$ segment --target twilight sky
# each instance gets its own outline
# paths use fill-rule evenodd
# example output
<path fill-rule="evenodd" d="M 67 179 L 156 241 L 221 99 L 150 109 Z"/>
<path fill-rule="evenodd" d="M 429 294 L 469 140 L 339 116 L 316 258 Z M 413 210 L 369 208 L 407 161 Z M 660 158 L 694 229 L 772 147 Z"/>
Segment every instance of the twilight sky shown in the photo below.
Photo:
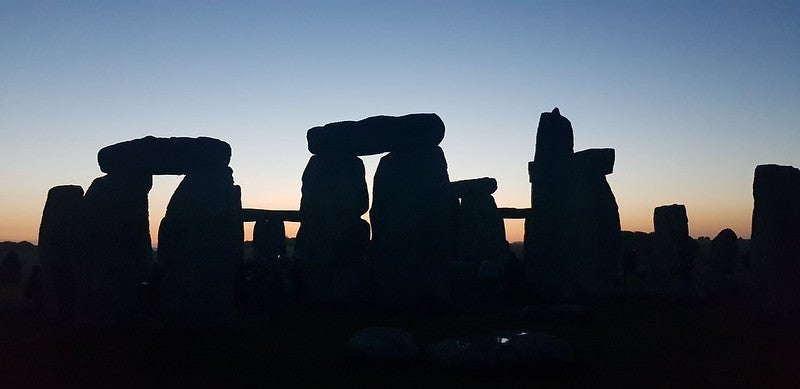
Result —
<path fill-rule="evenodd" d="M 448 160 L 451 180 L 488 176 L 498 178 L 497 204 L 502 207 L 530 207 L 527 161 L 532 160 L 538 115 L 557 106 L 575 127 L 575 151 L 596 147 L 616 148 L 615 172 L 607 177 L 617 198 L 623 230 L 652 231 L 652 209 L 659 205 L 681 203 L 687 206 L 691 236 L 714 235 L 726 226 L 749 238 L 753 202 L 751 186 L 755 165 L 766 163 L 800 165 L 800 2 L 679 1 L 359 2 L 213 2 L 141 1 L 64 2 L 0 0 L 0 184 L 0 240 L 36 240 L 47 189 L 60 184 L 79 184 L 85 189 L 100 174 L 95 155 L 102 146 L 144 136 L 212 136 L 232 144 L 234 179 L 241 186 L 244 207 L 298 209 L 300 197 L 300 176 L 309 157 L 304 134 L 311 126 L 378 115 L 437 112 L 447 125 L 442 147 Z M 168 200 L 181 177 L 157 176 L 149 198 L 153 241 Z M 522 240 L 522 222 L 506 223 L 510 241 Z M 364 157 L 370 187 L 379 156 Z"/>

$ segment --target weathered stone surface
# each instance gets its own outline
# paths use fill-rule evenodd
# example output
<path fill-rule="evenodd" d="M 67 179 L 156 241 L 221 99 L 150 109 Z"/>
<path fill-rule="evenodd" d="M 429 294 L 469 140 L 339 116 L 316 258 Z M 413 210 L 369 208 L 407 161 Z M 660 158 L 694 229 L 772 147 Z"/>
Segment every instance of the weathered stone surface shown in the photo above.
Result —
<path fill-rule="evenodd" d="M 417 355 L 419 349 L 413 335 L 404 329 L 393 327 L 368 327 L 359 330 L 350 337 L 349 344 L 349 348 L 355 355 L 373 360 L 394 361 L 411 359 Z"/>
<path fill-rule="evenodd" d="M 446 161 L 441 148 L 435 146 L 416 150 L 394 151 L 381 158 L 375 176 L 373 188 L 373 202 L 370 214 L 373 230 L 373 241 L 374 255 L 372 263 L 377 285 L 376 296 L 378 300 L 389 303 L 443 302 L 448 299 L 447 272 L 447 261 L 455 259 L 456 233 L 455 220 L 459 202 L 451 190 Z"/>
<path fill-rule="evenodd" d="M 800 237 L 800 170 L 791 166 L 769 165 L 759 165 L 755 170 L 753 188 L 754 206 L 752 224 L 751 247 L 752 252 L 751 263 L 755 284 L 754 296 L 759 304 L 766 309 L 780 311 L 795 311 L 800 309 Z"/>
<path fill-rule="evenodd" d="M 152 177 L 148 175 L 109 174 L 94 180 L 83 198 L 83 245 L 82 254 L 76 263 L 77 299 L 77 321 L 97 325 L 126 326 L 132 324 L 138 311 L 137 288 L 146 278 L 146 274 L 152 264 L 152 253 L 148 217 L 148 193 L 152 185 Z"/>
<path fill-rule="evenodd" d="M 286 238 L 284 222 L 280 220 L 260 220 L 255 223 L 253 234 L 253 256 L 256 261 L 272 261 L 281 259 L 286 257 Z"/>
<path fill-rule="evenodd" d="M 62 321 L 70 321 L 74 313 L 75 295 L 75 264 L 81 254 L 81 230 L 80 221 L 82 210 L 82 203 L 84 192 L 80 186 L 71 185 L 55 186 L 49 190 L 43 212 L 39 233 L 39 260 L 42 267 L 45 311 L 48 316 L 55 317 Z"/>
<path fill-rule="evenodd" d="M 158 255 L 162 294 L 166 317 L 172 325 L 180 327 L 202 327 L 231 326 L 237 322 L 238 316 L 234 304 L 234 291 L 237 271 L 243 260 L 243 232 L 240 187 L 233 185 L 232 170 L 226 167 L 199 171 L 186 175 L 169 202 L 166 214 L 160 225 Z"/>
<path fill-rule="evenodd" d="M 578 175 L 603 176 L 613 173 L 613 168 L 615 160 L 615 149 L 605 148 L 603 149 L 588 149 L 574 153 L 574 165 L 575 171 Z"/>
<path fill-rule="evenodd" d="M 364 165 L 362 160 L 356 156 L 340 155 L 314 155 L 310 159 L 303 173 L 301 190 L 302 194 L 300 209 L 302 219 L 307 215 L 329 212 L 340 212 L 355 216 L 359 216 L 365 213 L 369 206 L 369 200 L 366 183 Z"/>
<path fill-rule="evenodd" d="M 497 189 L 497 181 L 493 178 L 484 177 L 475 179 L 463 180 L 451 182 L 451 188 L 454 195 L 459 198 L 471 195 L 492 195 Z"/>
<path fill-rule="evenodd" d="M 170 174 L 187 174 L 194 170 L 228 166 L 231 156 L 231 148 L 227 143 L 217 139 L 204 137 L 193 138 L 183 137 L 160 138 L 148 136 L 143 138 L 127 141 L 104 147 L 98 153 L 98 162 L 102 172 L 109 173 L 147 174 L 153 175 Z"/>
<path fill-rule="evenodd" d="M 618 209 L 613 193 L 605 178 L 613 169 L 614 149 L 592 149 L 573 154 L 573 135 L 571 123 L 555 109 L 550 113 L 543 113 L 539 123 L 534 161 L 529 164 L 532 205 L 525 222 L 525 258 L 528 276 L 541 296 L 559 300 L 580 297 L 609 296 L 613 291 L 621 248 L 620 227 Z"/>
<path fill-rule="evenodd" d="M 504 222 L 498 212 L 494 198 L 489 194 L 479 194 L 475 195 L 466 195 L 462 196 L 457 218 L 458 228 L 458 260 L 476 263 L 487 261 L 493 262 L 499 265 L 504 264 L 508 256 Z"/>
<path fill-rule="evenodd" d="M 738 238 L 736 234 L 733 230 L 726 228 L 719 233 L 711 242 L 711 269 L 714 273 L 721 274 L 732 274 L 735 269 L 737 261 L 737 252 Z"/>
<path fill-rule="evenodd" d="M 489 335 L 482 335 L 459 339 L 448 339 L 434 343 L 428 348 L 428 352 L 434 361 L 445 366 L 460 368 L 470 368 L 539 367 L 546 365 L 550 366 L 569 365 L 575 362 L 573 350 L 566 342 L 554 336 L 548 334 L 523 331 L 508 331 Z"/>
<path fill-rule="evenodd" d="M 688 232 L 688 220 L 685 205 L 673 204 L 657 207 L 654 211 L 654 238 L 656 263 L 651 266 L 651 270 L 661 274 L 679 274 L 686 271 L 685 267 L 690 266 L 691 256 L 691 244 Z"/>
<path fill-rule="evenodd" d="M 397 117 L 387 116 L 376 116 L 357 121 L 347 121 L 328 124 L 324 126 L 311 128 L 307 133 L 308 149 L 313 154 L 341 154 L 361 156 L 401 150 L 409 150 L 421 147 L 437 146 L 443 139 L 445 130 L 444 123 L 436 114 L 428 113 L 421 113 Z"/>

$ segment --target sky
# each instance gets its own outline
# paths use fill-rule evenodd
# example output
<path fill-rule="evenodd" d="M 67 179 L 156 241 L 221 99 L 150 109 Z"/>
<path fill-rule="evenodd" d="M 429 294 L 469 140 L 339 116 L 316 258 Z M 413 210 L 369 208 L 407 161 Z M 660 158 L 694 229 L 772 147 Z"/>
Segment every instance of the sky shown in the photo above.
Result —
<path fill-rule="evenodd" d="M 0 238 L 36 242 L 47 190 L 55 185 L 74 184 L 87 188 L 101 174 L 96 159 L 99 148 L 143 136 L 210 136 L 229 142 L 233 151 L 231 163 L 245 208 L 298 209 L 300 198 L 300 177 L 309 157 L 305 135 L 308 128 L 332 122 L 419 112 L 436 112 L 447 126 L 443 146 L 452 180 L 492 176 L 499 182 L 495 198 L 500 207 L 530 207 L 527 162 L 532 160 L 539 114 L 557 107 L 574 125 L 575 150 L 609 146 L 616 150 L 615 172 L 607 177 L 618 202 L 623 230 L 653 231 L 652 208 L 667 204 L 686 204 L 691 236 L 713 236 L 728 226 L 744 237 L 750 237 L 753 172 L 760 163 L 800 166 L 800 7 L 799 1 L 552 1 L 487 2 L 451 1 L 320 1 L 242 2 L 166 1 L 0 1 Z M 181 176 L 156 176 L 149 198 L 153 242 L 167 203 Z M 506 222 L 508 240 L 522 241 L 522 221 Z M 379 156 L 363 157 L 370 189 Z M 289 224 L 286 232 L 293 236 L 298 225 Z"/>

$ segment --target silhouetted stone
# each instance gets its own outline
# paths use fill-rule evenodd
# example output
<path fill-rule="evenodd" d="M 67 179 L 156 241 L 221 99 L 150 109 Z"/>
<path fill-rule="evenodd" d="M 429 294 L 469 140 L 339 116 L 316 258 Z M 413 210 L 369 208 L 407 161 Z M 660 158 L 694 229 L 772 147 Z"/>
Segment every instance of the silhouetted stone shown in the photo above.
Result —
<path fill-rule="evenodd" d="M 583 150 L 574 154 L 574 167 L 577 174 L 585 176 L 593 176 L 591 177 L 604 176 L 613 173 L 613 168 L 615 160 L 615 149 L 605 148 L 603 149 L 591 149 Z"/>
<path fill-rule="evenodd" d="M 313 154 L 341 154 L 361 156 L 377 154 L 391 151 L 415 149 L 421 147 L 437 146 L 443 139 L 445 130 L 444 123 L 436 114 L 428 113 L 421 113 L 397 117 L 387 116 L 376 116 L 357 121 L 347 121 L 328 124 L 324 126 L 311 128 L 307 133 L 308 149 Z"/>
<path fill-rule="evenodd" d="M 18 283 L 20 280 L 20 276 L 22 265 L 19 255 L 16 252 L 12 251 L 7 253 L 0 264 L 0 285 L 4 285 Z"/>
<path fill-rule="evenodd" d="M 255 223 L 253 234 L 253 256 L 255 260 L 262 261 L 277 260 L 286 256 L 286 242 L 285 229 L 283 221 L 277 220 L 260 220 Z"/>
<path fill-rule="evenodd" d="M 456 339 L 448 339 L 434 343 L 427 349 L 434 361 L 445 366 L 459 368 L 540 368 L 544 366 L 553 367 L 561 367 L 573 364 L 575 360 L 572 349 L 566 342 L 554 336 L 548 334 L 523 331 L 508 331 L 495 334 Z"/>
<path fill-rule="evenodd" d="M 463 180 L 451 182 L 451 188 L 454 195 L 459 198 L 471 195 L 492 195 L 497 189 L 497 181 L 493 178 L 484 177 L 475 179 Z"/>
<path fill-rule="evenodd" d="M 339 212 L 358 217 L 362 215 L 368 210 L 369 202 L 363 161 L 359 157 L 344 155 L 314 155 L 310 159 L 303 173 L 301 190 L 302 194 L 300 207 L 301 217 L 305 219 L 307 215 L 331 212 Z"/>
<path fill-rule="evenodd" d="M 109 174 L 94 180 L 87 190 L 83 200 L 83 245 L 82 254 L 76 263 L 77 298 L 76 303 L 78 320 L 83 323 L 98 325 L 125 326 L 132 324 L 138 309 L 137 288 L 145 279 L 152 262 L 152 253 L 148 217 L 148 193 L 152 185 L 152 177 L 148 175 Z"/>
<path fill-rule="evenodd" d="M 165 216 L 160 225 L 158 255 L 162 294 L 166 316 L 172 324 L 181 327 L 199 327 L 230 326 L 239 319 L 234 304 L 234 290 L 237 271 L 243 260 L 243 232 L 240 187 L 233 185 L 232 170 L 227 167 L 195 171 L 184 178 L 170 200 Z"/>
<path fill-rule="evenodd" d="M 80 223 L 84 190 L 79 186 L 71 185 L 55 186 L 49 190 L 44 208 L 39 231 L 39 260 L 42 267 L 42 283 L 45 308 L 48 315 L 53 315 L 62 320 L 70 320 L 74 313 L 75 305 L 75 264 L 81 254 L 81 228 Z"/>
<path fill-rule="evenodd" d="M 231 148 L 227 143 L 217 139 L 204 137 L 193 138 L 183 137 L 159 138 L 148 136 L 147 137 L 123 142 L 104 147 L 98 153 L 98 162 L 102 172 L 109 173 L 147 174 L 155 175 L 168 174 L 186 174 L 197 169 L 205 169 L 215 167 L 224 167 L 229 164 L 231 156 Z"/>
<path fill-rule="evenodd" d="M 730 274 L 734 272 L 737 260 L 737 248 L 738 238 L 736 234 L 733 230 L 726 228 L 719 233 L 711 242 L 711 267 L 714 272 L 718 274 Z"/>
<path fill-rule="evenodd" d="M 462 195 L 458 213 L 458 260 L 476 263 L 487 261 L 497 263 L 500 276 L 503 272 L 502 267 L 508 255 L 504 223 L 498 212 L 494 198 L 488 193 Z M 489 264 L 484 265 L 488 272 Z"/>
<path fill-rule="evenodd" d="M 770 310 L 785 311 L 794 311 L 800 309 L 800 233 L 800 170 L 791 166 L 769 165 L 758 165 L 755 170 L 753 186 L 754 208 L 753 212 L 751 245 L 752 249 L 751 263 L 755 284 L 755 297 L 761 306 Z"/>
<path fill-rule="evenodd" d="M 359 218 L 368 208 L 369 203 L 363 162 L 356 156 L 337 154 L 312 156 L 303 174 L 302 195 L 300 209 L 301 222 L 296 241 L 294 258 L 302 275 L 301 293 L 308 299 L 320 301 L 335 302 L 351 301 L 363 294 L 364 283 L 363 264 L 365 251 L 369 240 L 369 224 Z"/>
<path fill-rule="evenodd" d="M 370 214 L 373 230 L 373 241 L 374 255 L 372 262 L 377 285 L 376 296 L 380 301 L 392 303 L 442 302 L 448 300 L 447 271 L 447 262 L 455 258 L 456 234 L 455 220 L 459 201 L 452 193 L 444 154 L 438 146 L 413 150 L 394 151 L 381 158 L 375 174 L 373 189 L 373 202 Z"/>
<path fill-rule="evenodd" d="M 531 216 L 531 208 L 510 208 L 506 207 L 504 208 L 498 208 L 498 211 L 502 219 L 523 219 L 527 218 Z"/>
<path fill-rule="evenodd" d="M 243 208 L 242 210 L 243 222 L 256 222 L 264 220 L 273 220 L 287 222 L 300 222 L 301 220 L 299 210 L 267 210 L 259 209 Z"/>
<path fill-rule="evenodd" d="M 413 335 L 404 329 L 391 327 L 367 327 L 359 330 L 351 336 L 349 343 L 349 347 L 355 355 L 372 360 L 392 361 L 405 360 L 415 357 L 418 352 L 418 347 Z"/>
<path fill-rule="evenodd" d="M 529 164 L 532 206 L 525 223 L 525 258 L 528 275 L 541 296 L 558 299 L 568 299 L 579 297 L 608 296 L 613 290 L 617 272 L 621 246 L 618 208 L 612 191 L 604 176 L 613 171 L 614 149 L 592 149 L 573 153 L 573 133 L 571 124 L 556 108 L 550 113 L 545 112 L 541 116 L 537 131 L 534 161 Z"/>
<path fill-rule="evenodd" d="M 688 232 L 688 220 L 685 205 L 674 204 L 657 207 L 654 211 L 654 238 L 656 262 L 651 266 L 651 270 L 661 274 L 679 274 L 683 271 L 682 268 L 688 266 L 684 263 L 692 258 L 688 258 L 691 251 Z"/>

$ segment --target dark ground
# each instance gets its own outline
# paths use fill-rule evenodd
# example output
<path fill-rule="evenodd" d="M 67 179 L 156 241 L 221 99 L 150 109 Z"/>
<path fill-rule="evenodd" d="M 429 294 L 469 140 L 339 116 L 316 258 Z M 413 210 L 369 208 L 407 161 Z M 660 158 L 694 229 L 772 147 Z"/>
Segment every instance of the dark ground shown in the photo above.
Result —
<path fill-rule="evenodd" d="M 146 387 L 151 386 L 202 387 L 237 386 L 258 387 L 627 387 L 800 387 L 800 316 L 756 314 L 742 299 L 697 302 L 642 301 L 595 304 L 582 317 L 537 319 L 529 315 L 509 314 L 513 307 L 488 307 L 432 312 L 392 312 L 376 309 L 301 307 L 276 309 L 271 315 L 256 314 L 245 320 L 239 330 L 213 333 L 172 333 L 162 329 L 123 331 L 77 329 L 47 324 L 33 318 L 0 317 L 0 388 L 33 387 Z M 423 357 L 402 364 L 379 364 L 354 358 L 347 350 L 347 339 L 359 328 L 378 325 L 403 327 L 411 332 L 422 347 L 444 338 L 506 330 L 539 331 L 557 335 L 574 346 L 578 362 L 568 366 L 521 366 L 499 370 L 441 368 Z"/>

